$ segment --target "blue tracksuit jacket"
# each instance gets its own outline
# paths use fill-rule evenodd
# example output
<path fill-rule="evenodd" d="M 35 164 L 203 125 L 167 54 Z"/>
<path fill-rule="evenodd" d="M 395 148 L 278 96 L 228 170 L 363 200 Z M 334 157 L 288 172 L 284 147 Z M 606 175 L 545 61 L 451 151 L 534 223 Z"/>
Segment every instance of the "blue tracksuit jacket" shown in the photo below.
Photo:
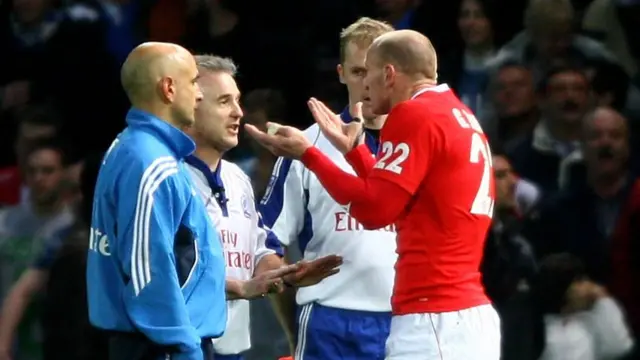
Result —
<path fill-rule="evenodd" d="M 105 155 L 96 186 L 92 217 L 90 247 L 88 254 L 87 279 L 90 321 L 93 325 L 102 329 L 125 332 L 141 332 L 154 343 L 180 349 L 171 359 L 202 360 L 201 338 L 221 336 L 226 326 L 225 267 L 221 243 L 187 171 L 183 159 L 194 151 L 196 145 L 186 134 L 167 123 L 143 111 L 132 109 L 127 116 L 128 127 L 117 137 Z"/>

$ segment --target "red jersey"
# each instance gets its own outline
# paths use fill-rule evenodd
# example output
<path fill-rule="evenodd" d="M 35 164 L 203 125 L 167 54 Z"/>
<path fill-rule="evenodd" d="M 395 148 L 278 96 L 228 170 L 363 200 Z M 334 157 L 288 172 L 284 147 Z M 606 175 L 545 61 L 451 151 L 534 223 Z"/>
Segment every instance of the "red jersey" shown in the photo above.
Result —
<path fill-rule="evenodd" d="M 473 114 L 445 85 L 422 90 L 411 99 L 395 106 L 391 111 L 381 132 L 381 148 L 376 165 L 370 174 L 371 179 L 379 178 L 395 183 L 412 195 L 409 204 L 396 222 L 398 234 L 397 247 L 396 281 L 392 303 L 395 314 L 454 311 L 489 303 L 481 282 L 480 268 L 486 235 L 490 225 L 494 201 L 494 184 L 490 150 L 485 135 Z"/>

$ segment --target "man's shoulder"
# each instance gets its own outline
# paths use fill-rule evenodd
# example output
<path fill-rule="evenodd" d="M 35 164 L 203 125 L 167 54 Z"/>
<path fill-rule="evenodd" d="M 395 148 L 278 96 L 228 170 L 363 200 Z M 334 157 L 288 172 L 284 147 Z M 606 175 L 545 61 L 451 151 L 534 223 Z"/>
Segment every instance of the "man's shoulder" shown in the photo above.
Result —
<path fill-rule="evenodd" d="M 241 186 L 244 192 L 250 192 L 253 196 L 253 190 L 249 176 L 236 164 L 232 162 L 223 159 L 221 165 L 221 170 L 223 177 L 230 181 L 232 186 Z"/>
<path fill-rule="evenodd" d="M 138 167 L 142 170 L 154 166 L 161 164 L 165 167 L 173 166 L 177 165 L 177 159 L 170 149 L 167 144 L 157 137 L 147 132 L 133 129 L 128 129 L 116 139 L 117 145 L 113 152 L 114 157 L 121 165 L 134 168 Z"/>

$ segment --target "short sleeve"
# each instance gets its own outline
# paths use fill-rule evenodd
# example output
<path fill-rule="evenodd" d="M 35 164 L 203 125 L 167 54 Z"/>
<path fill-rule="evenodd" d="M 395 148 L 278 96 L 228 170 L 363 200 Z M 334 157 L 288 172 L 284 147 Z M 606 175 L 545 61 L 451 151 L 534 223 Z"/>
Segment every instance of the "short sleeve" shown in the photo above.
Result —
<path fill-rule="evenodd" d="M 387 118 L 385 125 L 382 130 L 379 150 L 374 168 L 370 176 L 386 180 L 397 184 L 412 195 L 416 192 L 420 184 L 426 175 L 430 165 L 442 147 L 443 137 L 440 130 L 431 124 L 435 121 L 429 118 L 429 112 L 424 109 L 423 104 L 415 101 L 408 101 L 399 104 L 392 109 Z"/>

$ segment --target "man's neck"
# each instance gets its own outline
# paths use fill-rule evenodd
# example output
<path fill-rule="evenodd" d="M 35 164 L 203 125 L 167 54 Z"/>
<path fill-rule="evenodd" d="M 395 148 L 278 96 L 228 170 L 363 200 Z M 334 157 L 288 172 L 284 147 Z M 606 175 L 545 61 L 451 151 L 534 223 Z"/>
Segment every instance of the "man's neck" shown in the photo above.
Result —
<path fill-rule="evenodd" d="M 211 171 L 214 171 L 218 166 L 222 157 L 222 153 L 215 149 L 208 147 L 201 146 L 197 146 L 194 154 L 208 166 Z"/>
<path fill-rule="evenodd" d="M 152 104 L 141 103 L 139 104 L 134 104 L 133 107 L 148 113 L 159 119 L 164 121 L 179 129 L 183 130 L 182 126 L 179 122 L 175 121 L 173 117 L 169 108 L 164 106 L 160 106 Z"/>
<path fill-rule="evenodd" d="M 423 79 L 414 82 L 409 86 L 402 91 L 397 92 L 391 96 L 391 106 L 392 108 L 399 103 L 410 99 L 414 96 L 420 91 L 427 88 L 437 86 L 437 81 L 430 79 Z"/>
<path fill-rule="evenodd" d="M 489 44 L 484 44 L 482 45 L 475 46 L 473 47 L 469 47 L 465 49 L 468 56 L 469 56 L 476 59 L 486 57 L 486 56 L 490 56 L 494 51 L 493 52 L 493 47 Z"/>
<path fill-rule="evenodd" d="M 34 213 L 40 216 L 48 216 L 53 215 L 57 213 L 64 207 L 64 203 L 61 199 L 57 199 L 50 202 L 42 203 L 38 203 L 31 199 L 31 206 Z"/>
<path fill-rule="evenodd" d="M 624 186 L 627 179 L 626 174 L 622 173 L 610 174 L 597 174 L 590 172 L 587 177 L 587 180 L 590 186 L 593 190 L 600 198 L 605 199 L 611 198 L 618 194 Z"/>
<path fill-rule="evenodd" d="M 376 117 L 372 119 L 365 119 L 364 122 L 364 127 L 368 129 L 375 130 L 380 130 L 383 126 L 385 122 L 387 116 L 386 115 L 382 115 Z"/>
<path fill-rule="evenodd" d="M 579 127 L 571 126 L 566 126 L 562 125 L 558 126 L 549 126 L 550 121 L 548 121 L 546 125 L 553 139 L 562 142 L 567 143 L 575 141 L 579 139 L 579 135 L 580 131 Z"/>
<path fill-rule="evenodd" d="M 520 115 L 518 115 L 511 117 L 502 117 L 499 122 L 499 131 L 501 138 L 509 140 L 528 133 L 534 129 L 539 120 L 539 114 L 534 108 L 532 110 Z"/>

